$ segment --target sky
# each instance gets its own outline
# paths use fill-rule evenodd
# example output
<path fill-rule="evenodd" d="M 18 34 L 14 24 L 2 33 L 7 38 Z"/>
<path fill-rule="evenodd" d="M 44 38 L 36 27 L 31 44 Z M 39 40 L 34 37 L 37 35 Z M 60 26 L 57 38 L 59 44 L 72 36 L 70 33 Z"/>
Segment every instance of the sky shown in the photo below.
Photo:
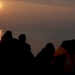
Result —
<path fill-rule="evenodd" d="M 50 30 L 55 29 L 53 30 L 58 29 L 75 29 L 75 0 L 0 0 L 0 29 L 7 30 L 48 30 L 52 29 Z"/>

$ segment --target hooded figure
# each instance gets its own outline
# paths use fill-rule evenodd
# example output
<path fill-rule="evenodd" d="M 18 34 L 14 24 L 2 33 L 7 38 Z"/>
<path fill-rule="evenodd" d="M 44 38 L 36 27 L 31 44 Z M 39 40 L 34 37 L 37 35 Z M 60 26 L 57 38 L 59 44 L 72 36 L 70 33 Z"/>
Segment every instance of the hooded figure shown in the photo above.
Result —
<path fill-rule="evenodd" d="M 62 46 L 59 46 L 54 54 L 54 59 L 51 64 L 52 66 L 53 64 L 53 73 L 54 73 L 62 75 L 72 75 L 74 70 L 74 64 L 73 59 L 70 53 L 71 51 L 71 41 L 69 40 L 65 40 L 67 41 L 63 41 L 61 45 Z"/>

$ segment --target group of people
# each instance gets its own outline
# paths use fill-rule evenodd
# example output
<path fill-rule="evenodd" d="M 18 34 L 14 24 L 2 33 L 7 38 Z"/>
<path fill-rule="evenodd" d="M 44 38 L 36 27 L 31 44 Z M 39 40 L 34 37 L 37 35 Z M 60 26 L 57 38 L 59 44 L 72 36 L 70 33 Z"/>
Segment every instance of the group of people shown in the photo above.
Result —
<path fill-rule="evenodd" d="M 46 47 L 43 48 L 36 56 L 35 58 L 31 51 L 31 48 L 30 43 L 29 45 L 26 41 L 26 35 L 24 34 L 20 34 L 18 38 L 19 39 L 17 39 L 12 36 L 12 32 L 10 31 L 6 31 L 4 35 L 1 38 L 0 44 L 0 48 L 1 62 L 0 60 L 1 64 L 1 69 L 4 70 L 8 70 L 6 71 L 13 70 L 13 71 L 16 70 L 14 71 L 19 70 L 16 72 L 20 72 L 21 70 L 25 73 L 29 74 L 30 72 L 34 73 L 34 71 L 39 74 L 41 73 L 43 74 L 56 75 L 54 74 L 65 75 L 75 75 L 75 39 L 70 40 L 66 40 L 62 42 L 62 43 L 57 49 L 56 51 L 54 47 L 55 46 L 51 43 L 47 43 L 46 46 Z"/>

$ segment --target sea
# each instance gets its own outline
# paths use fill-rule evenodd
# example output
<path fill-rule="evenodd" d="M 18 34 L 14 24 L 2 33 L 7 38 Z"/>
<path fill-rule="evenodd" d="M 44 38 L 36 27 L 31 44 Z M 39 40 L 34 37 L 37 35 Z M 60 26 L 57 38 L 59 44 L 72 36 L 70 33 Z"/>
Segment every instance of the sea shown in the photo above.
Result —
<path fill-rule="evenodd" d="M 53 43 L 53 44 L 55 48 L 55 50 L 59 47 L 64 40 L 68 40 L 75 39 L 75 30 L 66 30 L 62 29 L 64 30 L 14 30 L 12 31 L 12 35 L 13 37 L 18 39 L 19 35 L 21 34 L 25 34 L 26 36 L 26 42 L 31 45 L 31 51 L 35 57 L 42 49 L 43 48 L 45 47 L 47 43 Z M 2 31 L 5 32 L 3 31 L 5 30 L 0 30 L 0 34 L 1 35 L 4 33 L 1 33 Z"/>

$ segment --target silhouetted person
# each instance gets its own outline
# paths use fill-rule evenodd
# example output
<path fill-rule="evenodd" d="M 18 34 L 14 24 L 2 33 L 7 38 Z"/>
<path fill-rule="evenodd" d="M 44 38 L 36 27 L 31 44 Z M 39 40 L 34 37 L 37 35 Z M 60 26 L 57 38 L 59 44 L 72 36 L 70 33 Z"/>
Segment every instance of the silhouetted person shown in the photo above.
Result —
<path fill-rule="evenodd" d="M 51 43 L 47 43 L 45 48 L 42 49 L 41 52 L 38 53 L 36 57 L 36 62 L 37 64 L 36 65 L 38 69 L 36 69 L 44 74 L 45 73 L 49 74 L 50 72 L 51 67 L 50 64 L 53 58 L 53 55 L 55 51 L 54 45 Z"/>
<path fill-rule="evenodd" d="M 63 41 L 61 45 L 62 46 L 59 46 L 54 54 L 53 67 L 53 74 L 56 73 L 56 74 L 65 75 L 72 75 L 74 70 L 74 63 L 72 58 L 69 52 L 71 51 L 71 41 L 69 40 L 65 40 L 67 41 Z"/>
<path fill-rule="evenodd" d="M 21 34 L 18 39 L 19 39 L 19 41 L 23 50 L 31 50 L 30 46 L 27 42 L 26 44 L 26 35 L 25 34 Z"/>
<path fill-rule="evenodd" d="M 15 38 L 13 38 L 12 47 L 11 53 L 12 55 L 12 61 L 14 64 L 19 62 L 19 58 L 20 56 L 19 51 L 20 53 L 19 47 L 20 49 L 19 41 Z"/>
<path fill-rule="evenodd" d="M 6 31 L 4 35 L 2 36 L 1 43 L 2 56 L 3 68 L 5 68 L 9 67 L 7 68 L 11 67 L 11 62 L 12 64 L 11 59 L 12 61 L 11 56 L 11 52 L 12 46 L 11 48 L 12 44 L 12 39 L 13 41 L 12 32 L 10 31 Z"/>
<path fill-rule="evenodd" d="M 17 39 L 19 39 L 20 49 L 20 62 L 22 63 L 21 66 L 27 69 L 28 66 L 28 70 L 31 70 L 32 67 L 30 66 L 33 66 L 34 58 L 34 56 L 31 51 L 31 46 L 27 43 L 26 42 L 26 35 L 24 34 L 20 34 L 19 38 Z"/>
<path fill-rule="evenodd" d="M 75 75 L 75 39 L 72 39 L 71 42 L 71 51 L 69 52 L 71 56 L 74 60 L 74 75 Z"/>
<path fill-rule="evenodd" d="M 75 52 L 75 39 L 72 39 L 71 42 L 71 50 L 69 51 L 70 55 L 74 58 Z"/>
<path fill-rule="evenodd" d="M 12 32 L 10 31 L 6 31 L 5 33 L 1 38 L 1 42 L 3 42 L 7 41 L 8 42 L 12 40 L 13 39 L 12 34 Z"/>

